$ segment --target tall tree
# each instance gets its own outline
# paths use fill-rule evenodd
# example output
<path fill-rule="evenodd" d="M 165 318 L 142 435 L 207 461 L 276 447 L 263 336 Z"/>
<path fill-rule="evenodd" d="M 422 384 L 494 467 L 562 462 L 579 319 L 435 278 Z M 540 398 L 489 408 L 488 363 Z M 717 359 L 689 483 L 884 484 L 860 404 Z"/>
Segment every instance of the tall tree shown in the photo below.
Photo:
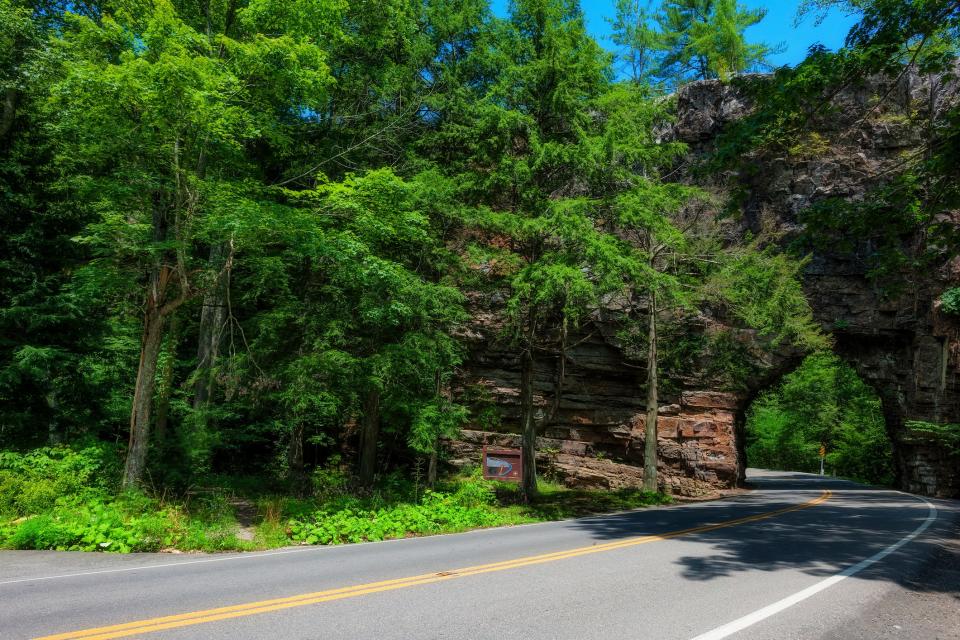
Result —
<path fill-rule="evenodd" d="M 129 445 L 123 483 L 138 485 L 145 471 L 159 355 L 169 317 L 186 303 L 208 291 L 231 263 L 231 256 L 215 267 L 195 251 L 197 243 L 229 244 L 237 199 L 251 193 L 251 172 L 246 152 L 254 142 L 283 143 L 274 116 L 279 101 L 289 108 L 306 108 L 321 98 L 328 76 L 322 51 L 309 43 L 282 38 L 254 38 L 248 44 L 222 36 L 213 41 L 181 21 L 172 5 L 161 1 L 147 15 L 125 25 L 106 15 L 99 22 L 67 13 L 62 48 L 70 60 L 62 79 L 53 87 L 50 107 L 59 142 L 58 157 L 64 191 L 95 206 L 99 217 L 81 237 L 98 255 L 87 269 L 97 270 L 112 290 L 141 291 L 142 332 L 141 352 L 131 409 Z M 271 83 L 264 94 L 256 88 L 261 81 Z"/>
<path fill-rule="evenodd" d="M 623 289 L 634 302 L 636 319 L 627 332 L 639 338 L 645 355 L 646 412 L 644 446 L 644 489 L 657 491 L 657 430 L 661 380 L 660 327 L 665 322 L 681 322 L 701 312 L 705 304 L 727 304 L 738 319 L 777 339 L 785 339 L 811 350 L 825 345 L 799 284 L 799 272 L 784 266 L 802 263 L 761 251 L 757 243 L 722 239 L 716 208 L 707 193 L 694 186 L 668 181 L 664 174 L 671 172 L 687 147 L 681 143 L 662 140 L 656 133 L 670 121 L 669 102 L 645 96 L 643 89 L 624 83 L 606 94 L 597 104 L 604 115 L 604 125 L 593 144 L 600 169 L 592 176 L 614 236 L 626 242 L 616 261 L 608 262 L 609 268 L 619 269 Z M 747 292 L 752 285 L 767 293 Z"/>
<path fill-rule="evenodd" d="M 346 422 L 356 428 L 356 472 L 361 486 L 370 487 L 383 468 L 381 453 L 400 453 L 383 446 L 385 434 L 403 442 L 414 440 L 418 451 L 429 449 L 422 414 L 432 405 L 457 414 L 457 408 L 442 399 L 443 387 L 460 361 L 460 349 L 451 333 L 463 318 L 462 295 L 445 281 L 443 274 L 456 268 L 456 260 L 437 237 L 451 206 L 444 178 L 432 172 L 404 180 L 386 168 L 301 190 L 286 190 L 287 204 L 258 222 L 259 247 L 249 250 L 239 275 L 246 305 L 254 310 L 242 324 L 252 343 L 232 358 L 255 402 L 276 416 L 266 436 L 286 443 L 284 464 L 293 483 L 303 485 L 304 449 L 311 442 L 323 450 L 342 437 L 341 428 Z M 238 402 L 240 411 L 251 411 Z"/>
<path fill-rule="evenodd" d="M 647 83 L 658 68 L 663 54 L 664 44 L 663 37 L 655 25 L 655 13 L 652 9 L 652 0 L 617 0 L 615 17 L 610 21 L 612 33 L 611 39 L 620 48 L 615 55 L 632 82 L 639 84 Z"/>
<path fill-rule="evenodd" d="M 499 230 L 506 231 L 513 240 L 523 262 L 510 281 L 511 294 L 507 307 L 513 343 L 520 347 L 520 401 L 523 467 L 522 488 L 528 499 L 537 493 L 536 444 L 539 423 L 552 418 L 562 397 L 570 335 L 588 315 L 599 307 L 602 295 L 617 290 L 620 284 L 619 275 L 610 265 L 617 261 L 621 247 L 615 238 L 598 230 L 595 225 L 592 202 L 585 199 L 564 199 L 550 202 L 548 211 L 534 218 L 518 219 L 511 215 L 505 216 Z M 546 352 L 558 361 L 553 407 L 539 420 L 534 402 L 534 379 L 537 369 L 538 353 Z"/>
<path fill-rule="evenodd" d="M 693 239 L 694 234 L 702 234 L 709 221 L 701 220 L 702 210 L 690 203 L 699 191 L 688 187 L 661 183 L 648 177 L 636 179 L 631 189 L 617 197 L 614 208 L 617 229 L 637 248 L 639 269 L 626 275 L 630 288 L 640 296 L 646 318 L 645 336 L 646 348 L 646 407 L 643 487 L 649 491 L 657 491 L 658 442 L 657 431 L 660 395 L 659 327 L 663 316 L 674 316 L 693 307 L 699 272 L 697 261 L 709 257 L 693 249 L 705 247 Z M 712 246 L 707 251 L 716 251 L 718 247 Z"/>
<path fill-rule="evenodd" d="M 521 372 L 521 423 L 524 463 L 523 491 L 529 498 L 536 493 L 536 421 L 533 384 L 537 366 L 535 353 L 543 336 L 545 318 L 561 327 L 582 312 L 589 280 L 574 273 L 583 266 L 583 256 L 569 232 L 572 226 L 590 232 L 582 207 L 576 203 L 578 177 L 587 171 L 586 133 L 594 124 L 587 107 L 609 84 L 609 59 L 587 33 L 579 5 L 569 0 L 522 0 L 512 3 L 510 19 L 497 27 L 493 56 L 502 70 L 483 98 L 487 117 L 479 123 L 496 131 L 496 147 L 486 152 L 493 168 L 484 185 L 495 190 L 486 197 L 495 211 L 491 226 L 510 236 L 514 254 L 521 261 L 508 284 L 511 291 L 511 310 Z"/>
<path fill-rule="evenodd" d="M 748 9 L 736 0 L 664 0 L 657 15 L 665 53 L 657 74 L 674 84 L 682 81 L 713 78 L 728 79 L 732 76 L 750 70 L 770 68 L 768 57 L 779 49 L 763 43 L 749 43 L 743 31 L 763 20 L 766 14 L 766 9 Z"/>
<path fill-rule="evenodd" d="M 56 26 L 28 3 L 0 1 L 0 6 L 0 219 L 0 439 L 8 444 L 31 445 L 47 442 L 54 443 L 81 435 L 114 432 L 103 420 L 112 394 L 109 385 L 94 384 L 87 370 L 90 362 L 109 363 L 101 348 L 107 328 L 108 310 L 90 302 L 70 276 L 89 257 L 85 248 L 71 241 L 94 216 L 89 206 L 56 197 L 56 174 L 51 164 L 56 142 L 43 106 L 63 61 L 54 48 Z M 98 350 L 101 358 L 90 358 Z"/>

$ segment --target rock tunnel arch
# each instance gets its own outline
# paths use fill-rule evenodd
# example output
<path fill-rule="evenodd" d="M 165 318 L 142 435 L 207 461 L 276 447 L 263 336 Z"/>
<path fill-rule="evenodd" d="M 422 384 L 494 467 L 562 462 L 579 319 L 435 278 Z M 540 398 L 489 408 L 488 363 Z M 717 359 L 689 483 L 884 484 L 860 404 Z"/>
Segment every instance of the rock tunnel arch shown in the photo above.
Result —
<path fill-rule="evenodd" d="M 804 274 L 804 288 L 815 318 L 834 338 L 834 351 L 880 395 L 887 431 L 893 444 L 897 485 L 909 491 L 938 496 L 960 497 L 960 461 L 940 443 L 915 435 L 911 423 L 960 424 L 960 318 L 944 314 L 938 299 L 943 291 L 960 283 L 960 256 L 943 255 L 937 263 L 920 270 L 905 264 L 885 286 L 872 278 L 869 257 L 877 250 L 867 238 L 845 237 L 835 247 L 816 246 Z M 812 124 L 829 144 L 814 157 L 791 156 L 788 152 L 750 155 L 751 171 L 715 176 L 706 187 L 722 192 L 734 190 L 742 194 L 742 228 L 755 234 L 770 226 L 786 238 L 795 238 L 803 228 L 800 212 L 823 199 L 857 201 L 885 182 L 905 152 L 918 146 L 917 132 L 906 125 L 894 130 L 863 115 L 878 115 L 877 96 L 886 96 L 882 111 L 894 117 L 929 108 L 924 117 L 934 120 L 943 116 L 943 105 L 955 104 L 960 97 L 960 82 L 907 70 L 895 78 L 876 76 L 833 95 L 836 109 L 830 118 Z M 709 154 L 727 126 L 748 115 L 752 108 L 743 89 L 714 80 L 685 85 L 677 94 L 677 119 L 671 135 L 687 144 L 693 157 Z M 919 230 L 914 237 L 899 237 L 904 248 L 918 246 L 925 241 Z M 955 212 L 942 216 L 941 224 L 960 227 L 960 216 Z M 833 142 L 854 131 L 858 134 L 843 144 Z M 771 368 L 774 379 L 785 364 L 781 362 Z"/>
<path fill-rule="evenodd" d="M 860 245 L 845 254 L 816 250 L 804 273 L 804 287 L 815 318 L 834 338 L 834 349 L 880 396 L 887 431 L 893 446 L 897 485 L 909 491 L 937 496 L 960 497 L 960 463 L 944 446 L 912 432 L 910 423 L 960 424 L 960 319 L 943 315 L 936 301 L 943 290 L 960 282 L 960 256 L 924 273 L 912 273 L 895 296 L 871 281 L 864 256 L 870 252 L 869 242 Z M 638 483 L 644 412 L 641 377 L 612 337 L 615 331 L 601 329 L 596 338 L 580 343 L 568 373 L 571 383 L 557 423 L 543 429 L 541 449 L 552 453 L 542 461 L 559 467 L 571 484 L 614 487 Z M 817 157 L 755 157 L 750 175 L 734 172 L 717 176 L 706 187 L 719 192 L 742 192 L 742 231 L 756 233 L 769 224 L 787 236 L 801 228 L 797 213 L 822 198 L 859 199 L 913 142 L 909 131 L 873 131 L 867 121 L 855 146 L 830 148 Z M 751 399 L 800 363 L 797 354 L 783 353 L 772 356 L 758 376 L 745 385 L 746 390 L 731 392 L 706 379 L 688 376 L 664 402 L 658 421 L 664 474 L 678 491 L 696 493 L 711 487 L 735 485 L 744 478 L 743 419 Z M 501 308 L 478 297 L 473 300 L 473 323 L 467 331 L 471 351 L 457 393 L 480 388 L 502 415 L 502 425 L 470 424 L 449 455 L 455 463 L 473 460 L 484 442 L 516 447 L 520 438 L 510 429 L 517 412 L 519 368 L 515 355 L 495 344 Z M 738 88 L 714 80 L 688 84 L 676 94 L 676 120 L 669 135 L 687 144 L 692 156 L 709 152 L 723 128 L 750 111 Z M 894 109 L 907 110 L 926 99 L 934 84 L 912 72 L 898 77 L 896 91 L 881 90 L 897 99 Z M 837 99 L 846 101 L 854 118 L 881 88 L 866 86 Z M 537 401 L 545 407 L 550 401 L 553 377 L 547 365 L 535 381 Z M 959 94 L 958 83 L 940 84 L 941 90 Z M 852 124 L 838 121 L 826 125 L 843 128 Z M 960 227 L 960 215 L 951 220 Z"/>
<path fill-rule="evenodd" d="M 601 323 L 600 328 L 577 340 L 568 364 L 566 389 L 559 404 L 558 418 L 540 429 L 538 466 L 570 486 L 616 488 L 641 485 L 644 420 L 643 367 L 629 360 L 615 338 L 616 331 Z M 941 357 L 954 357 L 936 336 L 912 331 L 895 333 L 851 331 L 834 331 L 834 353 L 879 395 L 887 432 L 893 448 L 896 486 L 915 492 L 940 496 L 960 496 L 957 460 L 936 443 L 912 436 L 906 426 L 909 420 L 948 420 L 960 391 L 953 361 L 948 362 L 945 375 Z M 756 397 L 799 366 L 805 354 L 786 352 L 773 355 L 739 391 L 731 391 L 692 376 L 664 394 L 658 419 L 658 444 L 661 476 L 666 490 L 693 496 L 742 484 L 746 467 L 745 438 L 746 412 Z M 455 465 L 477 463 L 483 445 L 519 447 L 519 362 L 516 355 L 495 340 L 496 327 L 483 321 L 473 326 L 471 355 L 455 393 L 462 397 L 496 410 L 498 422 L 469 424 L 459 439 L 449 444 L 449 457 Z M 555 400 L 555 371 L 548 361 L 538 368 L 534 382 L 535 403 L 546 412 Z M 481 320 L 497 317 L 489 310 L 476 314 Z M 814 289 L 810 299 L 819 299 Z"/>

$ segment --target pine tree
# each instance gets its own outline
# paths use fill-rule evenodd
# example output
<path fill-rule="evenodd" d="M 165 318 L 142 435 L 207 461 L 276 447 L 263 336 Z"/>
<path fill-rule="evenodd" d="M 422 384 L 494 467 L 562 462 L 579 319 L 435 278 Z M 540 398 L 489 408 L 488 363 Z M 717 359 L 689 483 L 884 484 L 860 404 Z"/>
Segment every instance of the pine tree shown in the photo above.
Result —
<path fill-rule="evenodd" d="M 743 32 L 762 20 L 766 14 L 765 9 L 748 9 L 735 0 L 664 0 L 657 15 L 665 53 L 656 75 L 673 84 L 688 80 L 700 80 L 713 78 L 728 79 L 733 76 L 751 70 L 770 68 L 769 56 L 781 50 L 763 43 L 749 43 Z"/>
<path fill-rule="evenodd" d="M 616 57 L 632 82 L 639 84 L 647 84 L 661 63 L 664 47 L 662 34 L 656 29 L 654 18 L 655 12 L 651 10 L 652 0 L 617 0 L 615 18 L 610 21 L 612 33 L 611 39 L 619 48 Z"/>

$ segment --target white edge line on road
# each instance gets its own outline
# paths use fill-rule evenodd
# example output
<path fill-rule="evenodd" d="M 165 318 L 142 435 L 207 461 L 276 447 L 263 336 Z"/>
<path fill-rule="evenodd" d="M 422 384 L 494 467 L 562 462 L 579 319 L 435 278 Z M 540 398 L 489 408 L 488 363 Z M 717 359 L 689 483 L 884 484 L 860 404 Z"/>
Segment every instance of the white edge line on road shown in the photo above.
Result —
<path fill-rule="evenodd" d="M 232 560 L 251 559 L 268 556 L 292 554 L 297 552 L 314 550 L 318 547 L 310 547 L 306 548 L 267 552 L 245 555 L 234 555 L 196 560 L 188 560 L 167 563 L 142 565 L 138 566 L 108 569 L 46 576 L 16 579 L 4 581 L 0 581 L 0 585 L 39 581 L 112 573 L 135 571 L 179 566 Z"/>
<path fill-rule="evenodd" d="M 836 574 L 792 595 L 737 619 L 697 636 L 691 640 L 720 640 L 749 627 L 803 601 L 878 562 L 893 553 L 919 536 L 937 519 L 938 512 L 935 506 L 925 499 L 917 498 L 928 506 L 928 514 L 925 520 L 912 532 L 892 545 Z"/>

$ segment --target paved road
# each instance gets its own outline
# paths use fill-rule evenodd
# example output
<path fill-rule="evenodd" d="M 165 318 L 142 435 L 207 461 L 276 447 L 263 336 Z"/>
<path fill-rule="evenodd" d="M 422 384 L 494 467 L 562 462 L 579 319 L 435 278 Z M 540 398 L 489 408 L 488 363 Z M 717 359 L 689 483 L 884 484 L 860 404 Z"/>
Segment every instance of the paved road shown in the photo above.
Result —
<path fill-rule="evenodd" d="M 868 625 L 877 625 L 876 608 L 923 577 L 946 537 L 955 535 L 960 509 L 957 502 L 934 501 L 803 474 L 752 472 L 753 493 L 722 501 L 650 509 L 616 515 L 443 536 L 340 547 L 302 547 L 274 552 L 219 556 L 128 555 L 21 552 L 0 552 L 0 638 L 197 638 L 370 639 L 451 638 L 543 639 L 638 638 L 715 640 L 721 638 L 838 638 L 855 636 Z M 939 593 L 941 606 L 933 613 L 940 637 L 960 637 L 960 586 L 947 582 L 922 587 Z M 931 639 L 930 630 L 904 620 L 894 637 Z M 956 605 L 955 623 L 938 619 Z"/>

